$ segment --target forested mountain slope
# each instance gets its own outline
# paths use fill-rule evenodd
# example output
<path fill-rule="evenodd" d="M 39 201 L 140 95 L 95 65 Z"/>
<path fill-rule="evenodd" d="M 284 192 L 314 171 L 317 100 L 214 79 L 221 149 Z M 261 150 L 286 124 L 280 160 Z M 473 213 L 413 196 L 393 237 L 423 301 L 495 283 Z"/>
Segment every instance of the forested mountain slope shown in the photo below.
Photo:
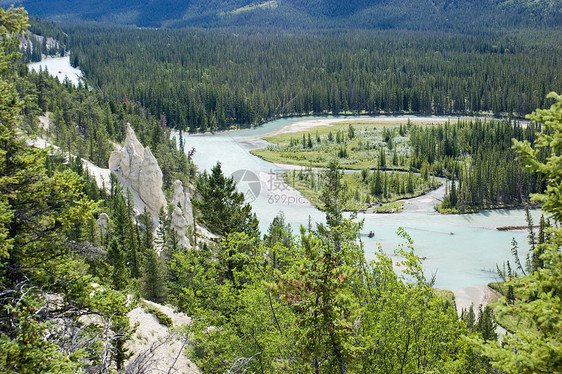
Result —
<path fill-rule="evenodd" d="M 215 26 L 250 25 L 291 27 L 341 27 L 430 29 L 472 29 L 520 26 L 555 26 L 561 24 L 561 0 L 473 0 L 469 1 L 461 0 L 352 0 L 343 2 L 336 0 L 236 0 L 232 1 L 216 0 L 207 1 L 199 0 L 162 0 L 158 1 L 146 0 L 99 0 L 84 2 L 69 0 L 19 0 L 31 14 L 58 20 L 88 20 L 150 27 Z"/>
<path fill-rule="evenodd" d="M 82 68 L 90 85 L 103 88 L 110 97 L 138 100 L 153 113 L 165 113 L 171 126 L 192 131 L 205 131 L 257 124 L 282 116 L 314 114 L 421 113 L 441 114 L 482 113 L 524 115 L 535 108 L 544 106 L 546 93 L 562 88 L 560 32 L 542 30 L 504 33 L 490 33 L 476 36 L 447 33 L 387 30 L 330 30 L 311 32 L 250 33 L 227 30 L 151 30 L 128 27 L 98 27 L 78 25 L 65 28 L 71 37 L 71 63 Z"/>

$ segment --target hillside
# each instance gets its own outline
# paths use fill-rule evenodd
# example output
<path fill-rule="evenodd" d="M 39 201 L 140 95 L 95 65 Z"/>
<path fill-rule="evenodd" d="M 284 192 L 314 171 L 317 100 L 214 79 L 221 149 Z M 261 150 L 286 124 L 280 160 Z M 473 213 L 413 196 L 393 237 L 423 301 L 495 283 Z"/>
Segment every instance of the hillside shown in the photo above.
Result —
<path fill-rule="evenodd" d="M 231 1 L 219 0 L 204 1 L 200 0 L 121 0 L 117 1 L 103 0 L 80 2 L 69 0 L 17 0 L 16 3 L 23 4 L 30 14 L 61 21 L 84 20 L 134 25 L 142 27 L 190 27 L 261 26 L 318 28 L 319 27 L 400 28 L 405 29 L 472 30 L 487 28 L 526 26 L 550 27 L 562 24 L 562 0 L 470 0 L 351 0 L 344 2 L 333 0 L 235 0 Z"/>

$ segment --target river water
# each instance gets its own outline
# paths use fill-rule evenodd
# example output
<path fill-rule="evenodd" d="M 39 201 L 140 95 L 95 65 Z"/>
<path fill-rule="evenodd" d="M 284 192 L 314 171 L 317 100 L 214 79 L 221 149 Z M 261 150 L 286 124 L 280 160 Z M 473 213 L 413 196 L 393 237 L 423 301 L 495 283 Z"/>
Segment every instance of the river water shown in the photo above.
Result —
<path fill-rule="evenodd" d="M 398 245 L 404 242 L 396 233 L 399 227 L 404 228 L 414 241 L 415 253 L 422 258 L 426 276 L 436 275 L 435 286 L 453 290 L 487 283 L 497 280 L 496 265 L 511 259 L 511 242 L 514 237 L 522 248 L 526 248 L 526 232 L 507 232 L 495 230 L 497 226 L 525 225 L 524 210 L 501 210 L 485 211 L 475 214 L 453 215 L 439 215 L 432 208 L 436 200 L 442 197 L 444 187 L 425 196 L 406 202 L 404 212 L 396 214 L 359 214 L 357 219 L 364 220 L 363 234 L 374 231 L 374 238 L 362 237 L 367 260 L 371 260 L 380 246 L 385 253 L 391 254 Z M 310 203 L 296 191 L 282 183 L 281 175 L 288 167 L 270 163 L 252 155 L 249 151 L 268 145 L 260 137 L 273 132 L 304 118 L 287 118 L 273 121 L 257 128 L 214 134 L 184 135 L 184 142 L 187 149 L 195 148 L 194 161 L 201 170 L 208 170 L 220 160 L 225 175 L 235 174 L 240 181 L 239 189 L 247 194 L 260 223 L 261 231 L 265 233 L 270 223 L 279 212 L 283 212 L 295 234 L 300 226 L 325 222 L 323 213 L 312 207 Z M 538 223 L 540 211 L 533 211 L 534 219 Z M 304 120 L 315 119 L 307 116 Z M 404 116 L 404 123 L 409 118 Z"/>
<path fill-rule="evenodd" d="M 83 75 L 82 71 L 71 66 L 69 56 L 65 56 L 63 57 L 47 57 L 38 62 L 28 64 L 28 69 L 36 71 L 42 70 L 43 71 L 48 71 L 50 75 L 56 77 L 61 82 L 67 79 L 76 86 L 82 79 Z"/>
<path fill-rule="evenodd" d="M 389 256 L 403 240 L 395 234 L 400 226 L 413 238 L 416 255 L 424 258 L 423 266 L 427 276 L 436 275 L 436 287 L 454 290 L 457 297 L 457 307 L 468 307 L 472 301 L 477 304 L 487 300 L 482 285 L 497 280 L 496 265 L 511 259 L 511 241 L 514 237 L 522 248 L 526 247 L 526 233 L 496 231 L 496 226 L 525 225 L 524 210 L 497 210 L 465 215 L 440 215 L 431 208 L 443 195 L 443 187 L 424 196 L 406 202 L 404 212 L 397 214 L 359 214 L 357 219 L 364 220 L 363 241 L 367 260 L 373 259 L 379 247 Z M 324 221 L 323 213 L 314 208 L 300 193 L 282 183 L 281 174 L 291 167 L 273 164 L 251 155 L 249 151 L 268 145 L 260 137 L 273 132 L 304 118 L 287 118 L 273 121 L 259 127 L 232 132 L 224 132 L 214 135 L 183 135 L 187 149 L 196 148 L 194 160 L 201 170 L 208 170 L 220 160 L 225 175 L 235 174 L 241 181 L 238 188 L 247 195 L 260 221 L 260 228 L 263 234 L 275 216 L 282 211 L 296 234 L 301 225 L 315 224 Z M 29 69 L 46 70 L 61 81 L 67 77 L 77 86 L 83 72 L 70 66 L 69 56 L 45 59 L 39 63 L 29 64 Z M 306 117 L 305 120 L 323 120 L 335 117 Z M 393 122 L 400 118 L 406 123 L 409 116 L 393 116 Z M 533 211 L 534 221 L 538 222 L 540 211 Z M 375 233 L 374 239 L 365 236 L 370 230 Z M 427 118 L 443 121 L 443 117 L 436 116 Z"/>

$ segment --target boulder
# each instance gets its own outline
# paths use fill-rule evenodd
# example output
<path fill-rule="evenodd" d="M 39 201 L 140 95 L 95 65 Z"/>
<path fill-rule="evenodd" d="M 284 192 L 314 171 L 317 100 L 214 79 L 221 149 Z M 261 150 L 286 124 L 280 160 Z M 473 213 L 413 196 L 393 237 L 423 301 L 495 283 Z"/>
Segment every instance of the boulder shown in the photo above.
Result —
<path fill-rule="evenodd" d="M 101 213 L 97 221 L 96 220 L 96 224 L 100 229 L 101 233 L 104 234 L 107 232 L 107 227 L 109 220 L 109 216 L 105 213 Z"/>

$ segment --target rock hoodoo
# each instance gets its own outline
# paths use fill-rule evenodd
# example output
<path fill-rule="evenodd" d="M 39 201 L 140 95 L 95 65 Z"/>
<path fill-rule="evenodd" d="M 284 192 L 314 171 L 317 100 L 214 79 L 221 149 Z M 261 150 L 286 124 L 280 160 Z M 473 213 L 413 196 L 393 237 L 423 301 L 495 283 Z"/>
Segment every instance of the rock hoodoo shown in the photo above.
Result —
<path fill-rule="evenodd" d="M 120 150 L 112 152 L 109 162 L 109 167 L 111 171 L 124 178 L 152 212 L 157 215 L 161 208 L 166 207 L 166 200 L 162 191 L 162 172 L 158 165 L 157 161 L 148 147 L 144 148 L 137 138 L 129 123 L 127 124 L 125 141 L 124 145 Z"/>
<path fill-rule="evenodd" d="M 179 179 L 174 182 L 174 191 L 172 204 L 175 208 L 172 215 L 171 225 L 174 229 L 178 237 L 179 244 L 187 249 L 191 247 L 187 236 L 188 234 L 188 227 L 193 228 L 193 215 L 189 192 L 185 191 L 182 183 Z"/>
<path fill-rule="evenodd" d="M 171 221 L 171 225 L 175 232 L 177 236 L 179 246 L 186 248 L 191 248 L 188 237 L 187 238 L 188 232 L 188 228 L 190 225 L 187 221 L 183 214 L 181 209 L 176 206 L 172 214 Z"/>
<path fill-rule="evenodd" d="M 185 189 L 181 181 L 177 179 L 174 183 L 174 191 L 172 204 L 176 207 L 179 206 L 183 212 L 184 215 L 190 226 L 193 226 L 193 214 L 189 191 Z"/>
<path fill-rule="evenodd" d="M 101 213 L 96 223 L 100 230 L 103 235 L 107 232 L 109 220 L 109 216 L 105 213 Z"/>

